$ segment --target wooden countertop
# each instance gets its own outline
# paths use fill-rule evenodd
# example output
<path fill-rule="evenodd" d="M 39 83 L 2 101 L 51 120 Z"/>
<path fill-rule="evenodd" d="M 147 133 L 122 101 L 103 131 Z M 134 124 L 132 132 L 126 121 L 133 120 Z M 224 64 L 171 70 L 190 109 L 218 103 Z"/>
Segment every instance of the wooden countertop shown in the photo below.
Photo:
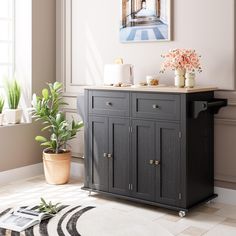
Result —
<path fill-rule="evenodd" d="M 140 86 L 122 87 L 103 86 L 88 86 L 84 88 L 88 90 L 99 90 L 116 91 L 120 91 L 147 92 L 154 92 L 173 93 L 193 93 L 200 92 L 215 91 L 219 89 L 217 87 L 197 86 L 193 88 L 178 88 L 170 86 Z"/>

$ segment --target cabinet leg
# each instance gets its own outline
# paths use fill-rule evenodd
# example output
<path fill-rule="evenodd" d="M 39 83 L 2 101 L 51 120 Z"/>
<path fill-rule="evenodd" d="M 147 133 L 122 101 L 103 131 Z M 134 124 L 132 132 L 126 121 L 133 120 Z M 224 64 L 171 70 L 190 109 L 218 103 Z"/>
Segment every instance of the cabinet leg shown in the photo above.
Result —
<path fill-rule="evenodd" d="M 92 195 L 92 191 L 90 189 L 89 192 L 88 196 L 91 197 Z"/>
<path fill-rule="evenodd" d="M 179 216 L 182 218 L 186 216 L 186 212 L 184 211 L 179 211 Z"/>

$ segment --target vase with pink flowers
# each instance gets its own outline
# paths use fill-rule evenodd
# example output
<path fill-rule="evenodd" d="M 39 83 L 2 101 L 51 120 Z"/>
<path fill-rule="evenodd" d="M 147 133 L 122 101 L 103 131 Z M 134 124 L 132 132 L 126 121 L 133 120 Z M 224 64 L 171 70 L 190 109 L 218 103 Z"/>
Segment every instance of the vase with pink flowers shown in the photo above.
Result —
<path fill-rule="evenodd" d="M 164 73 L 167 69 L 174 70 L 175 72 L 175 86 L 178 87 L 194 87 L 195 85 L 195 71 L 201 72 L 202 70 L 200 62 L 200 57 L 196 52 L 195 50 L 189 49 L 172 49 L 167 53 L 162 55 L 162 58 L 164 58 L 164 60 L 161 67 L 161 73 Z"/>

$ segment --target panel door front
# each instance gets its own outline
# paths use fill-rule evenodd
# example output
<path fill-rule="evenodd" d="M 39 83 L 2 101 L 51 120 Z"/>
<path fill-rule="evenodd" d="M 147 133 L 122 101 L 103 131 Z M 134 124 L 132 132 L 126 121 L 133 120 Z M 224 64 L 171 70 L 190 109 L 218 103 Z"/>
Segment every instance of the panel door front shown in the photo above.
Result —
<path fill-rule="evenodd" d="M 130 148 L 129 150 L 130 142 L 129 123 L 129 119 L 121 118 L 109 118 L 109 153 L 111 156 L 109 159 L 109 192 L 124 195 L 129 195 L 129 158 Z"/>
<path fill-rule="evenodd" d="M 104 191 L 108 191 L 108 158 L 103 154 L 108 153 L 108 118 L 104 117 L 99 117 L 91 116 L 89 119 L 89 152 L 90 178 L 90 184 L 92 189 L 94 189 Z"/>
<path fill-rule="evenodd" d="M 150 121 L 134 120 L 132 123 L 133 132 L 132 133 L 132 169 L 133 173 L 132 178 L 133 190 L 132 194 L 136 197 L 141 199 L 153 201 L 155 200 L 155 181 L 156 175 L 155 168 L 154 164 L 150 164 L 150 160 L 155 160 L 155 122 Z"/>
<path fill-rule="evenodd" d="M 178 206 L 180 199 L 180 140 L 179 131 L 180 129 L 179 124 L 169 123 L 156 123 L 156 148 L 157 146 L 156 152 L 157 160 L 159 163 L 156 167 L 157 172 L 156 181 L 156 201 L 167 204 L 174 205 Z"/>

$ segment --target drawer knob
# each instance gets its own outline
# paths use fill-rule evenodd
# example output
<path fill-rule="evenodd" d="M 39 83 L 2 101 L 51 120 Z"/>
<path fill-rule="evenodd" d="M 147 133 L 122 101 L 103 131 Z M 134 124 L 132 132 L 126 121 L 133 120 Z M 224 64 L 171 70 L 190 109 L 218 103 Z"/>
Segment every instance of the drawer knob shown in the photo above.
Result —
<path fill-rule="evenodd" d="M 157 166 L 161 165 L 160 164 L 160 161 L 157 161 L 156 159 L 155 164 Z"/>
<path fill-rule="evenodd" d="M 151 165 L 155 164 L 154 163 L 154 160 L 150 160 L 149 163 Z"/>
<path fill-rule="evenodd" d="M 157 104 L 153 104 L 152 108 L 153 106 L 153 109 L 159 109 L 159 106 Z"/>
<path fill-rule="evenodd" d="M 112 103 L 110 102 L 106 102 L 107 107 L 108 106 L 112 106 Z"/>

